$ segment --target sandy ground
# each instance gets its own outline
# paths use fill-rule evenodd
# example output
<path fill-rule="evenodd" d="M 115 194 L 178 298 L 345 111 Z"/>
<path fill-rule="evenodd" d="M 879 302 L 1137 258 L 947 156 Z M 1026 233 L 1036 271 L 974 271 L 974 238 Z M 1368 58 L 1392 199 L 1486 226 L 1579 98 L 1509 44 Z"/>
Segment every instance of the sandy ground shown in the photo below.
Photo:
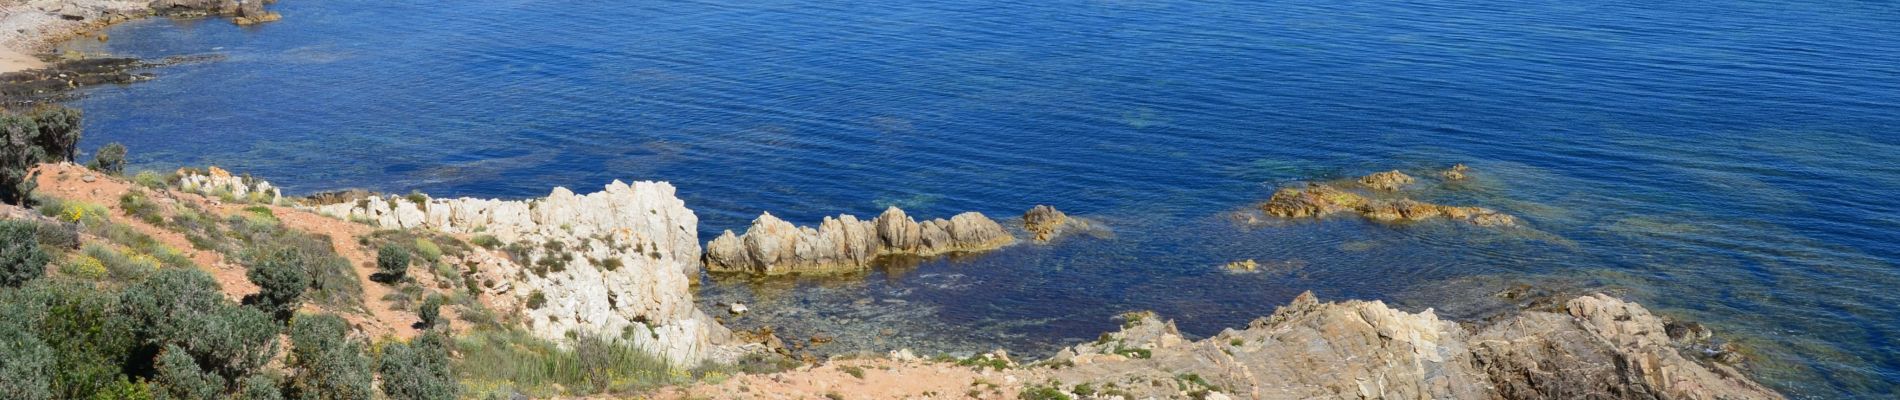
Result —
<path fill-rule="evenodd" d="M 913 399 L 1016 399 L 1024 384 L 1035 379 L 1030 371 L 1008 370 L 983 370 L 941 362 L 878 359 L 833 360 L 823 364 L 772 374 L 735 376 L 716 384 L 701 384 L 680 388 L 664 389 L 651 395 L 659 399 Z"/>
<path fill-rule="evenodd" d="M 119 197 L 138 186 L 119 178 L 98 174 L 76 164 L 64 163 L 39 165 L 38 193 L 105 206 L 114 214 L 112 220 L 125 225 L 189 256 L 195 264 L 211 273 L 221 285 L 227 297 L 234 299 L 256 292 L 258 288 L 248 280 L 243 266 L 217 252 L 195 250 L 183 234 L 149 224 L 127 215 L 119 205 Z M 368 277 L 376 271 L 373 251 L 358 244 L 355 238 L 373 232 L 370 227 L 287 207 L 271 206 L 273 212 L 287 227 L 309 233 L 328 235 L 336 251 L 351 262 L 363 291 L 366 312 L 350 310 L 324 310 L 338 313 L 372 337 L 411 338 L 420 332 L 412 326 L 420 320 L 411 310 L 393 310 L 383 296 L 394 290 L 387 285 L 371 281 Z M 225 204 L 216 199 L 196 194 L 168 190 L 153 193 L 151 198 L 162 204 L 190 203 L 225 216 L 237 215 L 252 204 Z M 313 305 L 305 304 L 306 311 L 318 311 Z M 453 318 L 451 311 L 444 309 L 445 315 Z M 427 286 L 433 282 L 420 282 Z"/>
<path fill-rule="evenodd" d="M 50 51 L 54 43 L 79 34 L 98 35 L 97 30 L 111 23 L 124 20 L 125 16 L 144 15 L 148 9 L 148 2 L 139 0 L 0 0 L 0 73 L 43 67 L 44 63 L 35 55 Z"/>

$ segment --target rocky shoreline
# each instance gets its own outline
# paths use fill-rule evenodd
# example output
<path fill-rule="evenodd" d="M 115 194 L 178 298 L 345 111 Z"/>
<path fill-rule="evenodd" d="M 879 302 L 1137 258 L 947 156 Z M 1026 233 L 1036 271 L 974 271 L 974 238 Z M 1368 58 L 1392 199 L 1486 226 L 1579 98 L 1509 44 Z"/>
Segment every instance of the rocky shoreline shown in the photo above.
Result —
<path fill-rule="evenodd" d="M 234 24 L 247 25 L 279 20 L 282 16 L 263 7 L 271 1 L 209 0 L 0 0 L 0 107 L 17 108 L 65 100 L 59 95 L 84 86 L 113 83 L 121 84 L 150 79 L 151 75 L 135 71 L 159 65 L 188 61 L 175 59 L 150 62 L 135 59 L 54 54 L 53 47 L 59 42 L 76 37 L 89 37 L 101 41 L 109 40 L 103 29 L 114 24 L 151 16 L 190 18 L 217 16 L 230 17 Z"/>

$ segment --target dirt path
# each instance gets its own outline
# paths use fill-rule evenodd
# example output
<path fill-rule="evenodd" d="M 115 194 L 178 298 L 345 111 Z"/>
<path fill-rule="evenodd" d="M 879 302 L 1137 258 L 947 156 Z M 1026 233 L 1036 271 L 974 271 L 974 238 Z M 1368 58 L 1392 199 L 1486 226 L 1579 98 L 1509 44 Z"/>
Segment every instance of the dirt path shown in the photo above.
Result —
<path fill-rule="evenodd" d="M 686 399 L 709 398 L 734 399 L 817 399 L 832 398 L 857 399 L 1016 399 L 1024 382 L 1031 379 L 1014 370 L 997 371 L 991 370 L 978 371 L 974 368 L 946 363 L 881 359 L 834 360 L 825 364 L 772 374 L 735 376 L 718 384 L 666 389 L 651 395 L 659 399 Z"/>
<path fill-rule="evenodd" d="M 375 257 L 372 251 L 360 245 L 355 238 L 370 234 L 373 230 L 366 226 L 287 207 L 271 206 L 272 211 L 285 226 L 308 233 L 329 236 L 336 252 L 349 261 L 363 290 L 364 305 L 369 313 L 368 318 L 349 318 L 374 336 L 393 336 L 405 339 L 413 338 L 419 332 L 412 327 L 421 320 L 414 313 L 403 310 L 392 310 L 390 302 L 383 299 L 392 291 L 390 286 L 370 280 L 370 276 L 376 272 Z M 237 211 L 227 208 L 226 212 Z M 230 207 L 243 208 L 235 205 Z"/>

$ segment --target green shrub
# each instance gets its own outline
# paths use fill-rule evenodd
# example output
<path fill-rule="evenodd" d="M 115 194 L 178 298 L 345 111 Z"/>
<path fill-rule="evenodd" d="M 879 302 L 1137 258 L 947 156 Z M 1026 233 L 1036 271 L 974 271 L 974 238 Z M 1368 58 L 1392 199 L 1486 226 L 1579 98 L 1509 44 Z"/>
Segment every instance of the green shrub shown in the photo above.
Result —
<path fill-rule="evenodd" d="M 444 298 L 440 295 L 429 295 L 425 301 L 420 306 L 417 311 L 420 322 L 422 328 L 429 329 L 437 327 L 439 323 L 447 322 L 440 320 L 440 314 L 441 308 L 444 302 Z"/>
<path fill-rule="evenodd" d="M 328 314 L 317 315 L 305 314 L 292 319 L 290 330 L 292 345 L 291 357 L 287 359 L 287 365 L 296 371 L 288 386 L 289 391 L 303 399 L 367 400 L 373 397 L 371 384 L 373 379 L 370 361 L 364 354 L 364 343 L 347 337 L 349 326 L 342 318 Z"/>
<path fill-rule="evenodd" d="M 432 263 L 440 261 L 443 254 L 442 249 L 434 242 L 426 238 L 417 237 L 414 245 L 416 252 L 422 259 Z"/>
<path fill-rule="evenodd" d="M 409 252 L 395 245 L 384 245 L 378 250 L 377 264 L 379 268 L 380 280 L 387 283 L 397 282 L 404 279 L 411 261 L 411 256 Z"/>
<path fill-rule="evenodd" d="M 125 213 L 153 225 L 162 225 L 165 219 L 158 204 L 154 202 L 143 191 L 131 190 L 121 196 L 119 204 Z"/>
<path fill-rule="evenodd" d="M 157 270 L 159 263 L 156 258 L 141 256 L 127 256 L 106 245 L 91 243 L 85 246 L 83 250 L 85 256 L 98 260 L 106 270 L 106 276 L 116 281 L 134 281 L 141 280 Z"/>
<path fill-rule="evenodd" d="M 438 331 L 429 331 L 418 337 L 411 343 L 393 342 L 384 346 L 378 370 L 381 375 L 383 392 L 392 400 L 453 400 L 458 396 L 459 386 L 451 366 L 449 343 L 445 333 Z"/>
<path fill-rule="evenodd" d="M 300 304 L 303 295 L 310 285 L 309 273 L 312 262 L 305 254 L 294 249 L 279 247 L 255 252 L 248 264 L 247 278 L 260 288 L 259 292 L 246 298 L 247 303 L 251 304 L 281 320 L 287 320 Z"/>
<path fill-rule="evenodd" d="M 129 286 L 121 295 L 120 311 L 136 329 L 140 342 L 150 346 L 175 346 L 184 350 L 207 371 L 211 371 L 228 380 L 247 375 L 268 362 L 277 352 L 275 337 L 280 327 L 269 315 L 254 308 L 237 306 L 224 299 L 215 280 L 203 271 L 193 268 L 168 268 L 159 271 L 146 280 Z"/>
<path fill-rule="evenodd" d="M 221 395 L 225 388 L 225 380 L 218 375 L 208 372 L 201 368 L 186 350 L 175 345 L 167 345 L 155 362 L 156 368 L 155 384 L 170 398 L 190 400 L 221 400 Z"/>
<path fill-rule="evenodd" d="M 39 223 L 35 232 L 37 241 L 43 246 L 51 248 L 64 249 L 80 249 L 80 241 L 77 226 L 55 222 Z"/>
<path fill-rule="evenodd" d="M 280 379 L 270 374 L 254 374 L 239 380 L 239 390 L 233 398 L 237 400 L 283 400 L 283 394 Z"/>
<path fill-rule="evenodd" d="M 167 177 L 156 172 L 148 170 L 141 170 L 133 176 L 133 181 L 139 185 L 144 187 L 156 190 L 164 189 L 168 186 L 169 180 Z"/>
<path fill-rule="evenodd" d="M 127 150 L 125 146 L 117 142 L 113 142 L 104 146 L 95 154 L 94 159 L 87 167 L 107 174 L 118 175 L 123 173 L 126 162 Z"/>
<path fill-rule="evenodd" d="M 96 280 L 103 279 L 110 275 L 103 263 L 97 258 L 82 254 L 77 254 L 68 258 L 59 265 L 59 271 L 65 275 L 90 280 Z"/>
<path fill-rule="evenodd" d="M 83 134 L 82 124 L 83 118 L 81 110 L 60 106 L 45 106 L 36 108 L 30 112 L 29 116 L 34 121 L 37 128 L 37 137 L 34 141 L 34 145 L 42 150 L 40 162 L 50 163 L 57 162 L 72 161 L 76 160 L 77 146 Z"/>
<path fill-rule="evenodd" d="M 38 224 L 24 221 L 5 220 L 0 222 L 0 287 L 17 287 L 31 280 L 44 276 L 46 266 L 51 260 L 51 256 L 41 249 L 37 236 Z"/>
<path fill-rule="evenodd" d="M 38 175 L 30 170 L 39 161 L 44 151 L 33 143 L 38 134 L 38 124 L 30 117 L 8 113 L 0 113 L 0 202 L 25 206 L 36 186 L 35 178 Z"/>
<path fill-rule="evenodd" d="M 1019 398 L 1025 400 L 1073 400 L 1074 397 L 1064 392 L 1059 388 L 1053 386 L 1035 385 L 1031 385 L 1023 388 L 1019 394 Z"/>
<path fill-rule="evenodd" d="M 0 398 L 31 400 L 52 399 L 53 395 L 52 387 L 55 359 L 54 350 L 45 344 L 35 335 L 17 324 L 0 323 L 0 360 L 5 360 L 0 366 Z"/>
<path fill-rule="evenodd" d="M 491 235 L 482 234 L 474 236 L 471 240 L 474 244 L 484 248 L 492 250 L 503 246 L 503 243 L 497 238 Z"/>
<path fill-rule="evenodd" d="M 67 279 L 51 278 L 35 281 L 22 288 L 0 295 L 0 325 L 16 324 L 35 336 L 56 355 L 52 369 L 51 391 L 56 398 L 95 398 L 99 393 L 113 390 L 112 386 L 124 380 L 122 371 L 135 345 L 131 326 L 118 315 L 117 295 L 91 284 Z"/>
<path fill-rule="evenodd" d="M 532 291 L 526 302 L 526 306 L 530 309 L 538 309 L 545 305 L 546 301 L 547 301 L 546 296 L 543 292 L 538 289 Z"/>

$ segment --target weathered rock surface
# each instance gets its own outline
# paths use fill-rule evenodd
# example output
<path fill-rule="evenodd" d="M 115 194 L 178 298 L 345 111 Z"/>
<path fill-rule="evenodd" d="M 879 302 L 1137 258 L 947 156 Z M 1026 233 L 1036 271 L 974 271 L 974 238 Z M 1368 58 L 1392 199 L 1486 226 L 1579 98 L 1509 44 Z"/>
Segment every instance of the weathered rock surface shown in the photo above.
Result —
<path fill-rule="evenodd" d="M 1011 244 L 1016 240 L 999 224 L 980 213 L 966 212 L 947 219 L 915 221 L 902 210 L 892 206 L 873 220 L 865 221 L 851 215 L 827 217 L 816 227 L 799 227 L 766 213 L 755 219 L 743 236 L 728 230 L 707 244 L 704 262 L 709 271 L 774 275 L 793 273 L 823 273 L 862 270 L 869 267 L 878 257 L 892 255 L 931 256 L 945 253 L 990 250 Z"/>
<path fill-rule="evenodd" d="M 1680 343 L 1669 340 L 1662 320 L 1640 306 L 1603 295 L 1580 297 L 1565 304 L 1564 313 L 1525 311 L 1470 333 L 1456 323 L 1438 319 L 1431 310 L 1413 314 L 1392 309 L 1380 302 L 1321 303 L 1309 293 L 1243 329 L 1230 329 L 1203 341 L 1186 341 L 1171 323 L 1149 314 L 1127 314 L 1123 329 L 1093 342 L 1067 348 L 1042 364 L 1063 366 L 1025 372 L 1031 381 L 1056 380 L 1067 384 L 1088 383 L 1097 390 L 1114 390 L 1137 398 L 1208 397 L 1215 395 L 1258 399 L 1371 398 L 1446 399 L 1778 399 L 1782 396 L 1752 381 L 1728 365 L 1702 363 L 1679 355 Z"/>
<path fill-rule="evenodd" d="M 1078 218 L 1073 218 L 1052 206 L 1046 205 L 1038 205 L 1025 212 L 1022 218 L 1024 229 L 1032 235 L 1034 241 L 1045 243 L 1065 234 L 1091 229 L 1091 223 Z"/>
<path fill-rule="evenodd" d="M 279 20 L 281 18 L 277 13 L 264 10 L 264 4 L 273 1 L 269 0 L 154 0 L 149 4 L 152 11 L 161 15 L 186 17 L 207 16 L 231 16 L 235 24 L 246 25 Z"/>
<path fill-rule="evenodd" d="M 1467 174 L 1470 172 L 1470 168 L 1464 164 L 1460 163 L 1440 172 L 1440 177 L 1448 181 L 1456 181 L 1463 180 L 1468 178 Z"/>
<path fill-rule="evenodd" d="M 356 201 L 310 207 L 318 212 L 393 229 L 430 229 L 447 233 L 490 235 L 505 245 L 498 251 L 477 252 L 472 258 L 484 291 L 524 314 L 523 323 L 538 336 L 562 341 L 570 331 L 619 338 L 654 351 L 683 366 L 707 360 L 728 361 L 744 352 L 731 345 L 731 332 L 695 306 L 690 288 L 701 267 L 696 215 L 675 196 L 676 188 L 665 182 L 636 182 L 630 185 L 616 180 L 599 192 L 583 195 L 558 187 L 546 198 L 521 201 L 461 198 L 435 200 L 422 195 L 369 197 Z"/>
<path fill-rule="evenodd" d="M 201 172 L 194 169 L 179 169 L 176 173 L 179 180 L 178 185 L 182 191 L 212 196 L 222 196 L 228 194 L 234 199 L 273 204 L 277 203 L 282 198 L 281 190 L 266 181 L 248 176 L 236 176 L 218 167 L 212 166 Z"/>
<path fill-rule="evenodd" d="M 61 99 L 61 95 L 83 86 L 112 83 L 119 84 L 130 83 L 151 79 L 151 74 L 133 72 L 154 65 L 130 58 L 100 58 L 65 61 L 44 68 L 0 74 L 0 106 L 22 108 L 38 103 Z"/>
<path fill-rule="evenodd" d="M 1374 173 L 1360 178 L 1356 181 L 1365 187 L 1376 190 L 1394 191 L 1414 182 L 1414 178 L 1401 172 L 1396 170 Z"/>
<path fill-rule="evenodd" d="M 1404 198 L 1394 199 L 1377 199 L 1330 185 L 1314 183 L 1303 187 L 1279 189 L 1261 208 L 1266 214 L 1283 218 L 1312 218 L 1325 217 L 1340 213 L 1351 212 L 1376 221 L 1385 222 L 1414 222 L 1440 218 L 1464 221 L 1486 227 L 1509 227 L 1518 225 L 1515 217 L 1491 209 L 1479 207 L 1449 206 L 1427 203 Z"/>

